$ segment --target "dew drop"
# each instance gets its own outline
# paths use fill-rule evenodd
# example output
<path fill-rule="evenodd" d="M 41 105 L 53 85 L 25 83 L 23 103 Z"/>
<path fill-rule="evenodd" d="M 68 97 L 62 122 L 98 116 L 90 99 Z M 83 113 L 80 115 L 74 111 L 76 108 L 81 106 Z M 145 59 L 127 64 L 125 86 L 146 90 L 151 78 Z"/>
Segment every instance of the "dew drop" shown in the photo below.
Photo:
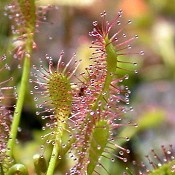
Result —
<path fill-rule="evenodd" d="M 133 107 L 130 107 L 130 111 L 133 111 L 134 110 Z"/>
<path fill-rule="evenodd" d="M 123 37 L 126 38 L 126 34 L 123 33 Z"/>
<path fill-rule="evenodd" d="M 144 55 L 144 51 L 140 51 L 140 55 Z"/>
<path fill-rule="evenodd" d="M 94 26 L 97 26 L 98 24 L 97 20 L 96 22 L 95 20 L 93 23 Z"/>
<path fill-rule="evenodd" d="M 165 162 L 167 162 L 167 159 L 165 158 L 162 160 Z"/>
<path fill-rule="evenodd" d="M 130 20 L 128 20 L 128 24 L 131 24 L 133 22 Z"/>
<path fill-rule="evenodd" d="M 127 162 L 127 158 L 123 158 L 123 162 Z"/>
<path fill-rule="evenodd" d="M 138 127 L 138 124 L 136 123 L 135 122 L 134 127 Z"/>
<path fill-rule="evenodd" d="M 111 162 L 115 162 L 115 159 L 113 158 L 111 158 Z"/>
<path fill-rule="evenodd" d="M 130 141 L 130 138 L 128 137 L 124 138 L 127 140 L 125 141 Z"/>
<path fill-rule="evenodd" d="M 19 68 L 17 69 L 21 69 L 21 65 L 19 63 L 17 67 Z"/>
<path fill-rule="evenodd" d="M 124 76 L 125 80 L 129 79 L 129 75 L 127 74 Z"/>
<path fill-rule="evenodd" d="M 40 115 L 40 111 L 39 113 L 37 110 L 36 115 Z"/>
<path fill-rule="evenodd" d="M 175 172 L 175 165 L 172 165 L 171 168 L 171 172 Z"/>
<path fill-rule="evenodd" d="M 128 49 L 131 49 L 131 45 L 128 45 Z"/>
<path fill-rule="evenodd" d="M 3 16 L 7 16 L 7 12 L 2 13 L 5 15 Z"/>
<path fill-rule="evenodd" d="M 43 126 L 42 129 L 43 130 L 47 129 Z"/>
<path fill-rule="evenodd" d="M 138 74 L 138 71 L 136 70 L 133 71 L 135 72 L 133 73 Z"/>
<path fill-rule="evenodd" d="M 161 167 L 163 165 L 160 163 L 158 163 L 158 166 Z"/>
<path fill-rule="evenodd" d="M 101 148 L 100 144 L 99 146 L 98 144 L 97 149 L 100 150 Z"/>
<path fill-rule="evenodd" d="M 130 150 L 128 149 L 126 149 L 126 153 L 129 154 L 130 152 Z"/>
<path fill-rule="evenodd" d="M 137 66 L 137 63 L 135 62 L 132 64 L 135 66 Z"/>
<path fill-rule="evenodd" d="M 119 154 L 122 155 L 124 154 L 123 151 L 119 151 Z"/>
<path fill-rule="evenodd" d="M 117 21 L 117 25 L 121 25 L 121 22 L 119 21 Z"/>
<path fill-rule="evenodd" d="M 91 117 L 92 116 L 95 114 L 92 110 L 90 113 Z"/>
<path fill-rule="evenodd" d="M 22 128 L 18 127 L 18 132 L 21 132 L 22 130 Z"/>
<path fill-rule="evenodd" d="M 126 93 L 131 94 L 131 91 L 129 90 L 126 91 L 128 92 Z"/>
<path fill-rule="evenodd" d="M 167 151 L 167 154 L 170 155 L 171 153 L 171 151 Z"/>

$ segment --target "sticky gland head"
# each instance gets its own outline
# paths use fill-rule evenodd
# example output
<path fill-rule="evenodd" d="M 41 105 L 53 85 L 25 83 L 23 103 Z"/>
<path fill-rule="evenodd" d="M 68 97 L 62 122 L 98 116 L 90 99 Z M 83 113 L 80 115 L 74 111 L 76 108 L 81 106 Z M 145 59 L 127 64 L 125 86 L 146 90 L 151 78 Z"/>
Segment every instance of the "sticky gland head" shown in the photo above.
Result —
<path fill-rule="evenodd" d="M 50 75 L 48 82 L 48 89 L 50 98 L 55 109 L 55 113 L 60 117 L 62 116 L 63 118 L 68 116 L 70 113 L 70 108 L 72 100 L 71 89 L 70 81 L 64 74 L 56 72 L 54 72 L 54 73 Z"/>
<path fill-rule="evenodd" d="M 34 40 L 34 36 L 36 31 L 38 32 L 39 24 L 44 22 L 42 21 L 46 21 L 46 13 L 49 9 L 46 7 L 40 7 L 35 5 L 35 0 L 20 0 L 16 1 L 14 0 L 6 7 L 5 11 L 6 9 L 5 15 L 9 14 L 8 15 L 9 19 L 11 20 L 13 24 L 11 28 L 13 36 L 13 45 L 14 49 L 12 51 L 13 57 L 20 60 L 24 58 L 24 56 L 30 57 L 31 55 L 31 50 L 36 48 L 37 46 Z"/>
<path fill-rule="evenodd" d="M 126 68 L 120 67 L 122 66 L 117 63 L 123 64 L 123 63 L 136 65 L 136 63 L 128 61 L 124 61 L 119 59 L 120 57 L 118 56 L 131 55 L 139 55 L 137 54 L 143 55 L 144 53 L 143 51 L 137 52 L 129 52 L 127 51 L 131 49 L 131 47 L 130 43 L 134 40 L 138 38 L 138 36 L 136 35 L 132 37 L 128 38 L 127 37 L 125 33 L 123 33 L 124 30 L 127 24 L 131 24 L 131 23 L 130 19 L 126 24 L 122 25 L 121 24 L 120 19 L 122 15 L 122 10 L 120 10 L 114 19 L 110 22 L 106 21 L 106 12 L 101 13 L 102 23 L 101 21 L 102 26 L 99 25 L 97 21 L 93 22 L 94 30 L 88 34 L 93 37 L 94 37 L 95 41 L 92 41 L 92 46 L 90 47 L 95 50 L 91 59 L 96 63 L 105 65 L 109 75 L 111 73 L 116 73 L 117 71 L 116 69 L 126 70 L 130 72 L 131 70 L 127 70 Z M 117 32 L 111 33 L 112 27 L 113 29 L 116 25 L 120 27 L 115 31 Z M 137 71 L 131 71 L 133 72 L 137 73 Z"/>
<path fill-rule="evenodd" d="M 3 163 L 5 157 L 8 157 L 6 156 L 7 142 L 9 138 L 9 134 L 10 130 L 11 120 L 10 111 L 9 111 L 5 109 L 2 110 L 2 112 L 0 108 L 0 164 Z"/>
<path fill-rule="evenodd" d="M 0 82 L 0 160 L 1 168 L 3 168 L 4 170 L 5 165 L 12 161 L 12 159 L 6 155 L 7 148 L 7 144 L 9 137 L 10 128 L 12 119 L 12 111 L 8 109 L 9 108 L 13 107 L 8 105 L 8 107 L 7 109 L 7 105 L 9 101 L 9 99 L 15 99 L 15 98 L 9 91 L 14 89 L 14 87 L 11 87 L 7 86 L 7 83 L 12 80 L 12 77 L 8 79 Z M 10 67 L 6 64 L 5 64 L 1 67 L 0 68 L 0 73 L 3 74 L 5 70 L 10 70 Z M 6 58 L 6 56 L 4 54 L 1 58 L 0 56 L 0 65 Z"/>
<path fill-rule="evenodd" d="M 173 149 L 173 145 L 169 145 L 169 149 L 162 145 L 161 147 L 162 151 L 160 153 L 156 153 L 156 151 L 152 149 L 151 151 L 151 155 L 149 155 L 145 156 L 147 160 L 147 163 L 142 163 L 144 162 L 139 163 L 135 161 L 131 162 L 133 163 L 133 170 L 128 168 L 127 167 L 127 172 L 124 172 L 124 175 L 129 175 L 134 173 L 134 175 L 175 175 L 175 158 Z"/>
<path fill-rule="evenodd" d="M 50 118 L 50 122 L 45 126 L 47 127 L 43 127 L 44 130 L 49 127 L 50 129 L 57 128 L 57 126 L 61 124 L 61 122 L 65 123 L 69 116 L 71 112 L 73 100 L 74 93 L 72 89 L 73 89 L 73 84 L 71 83 L 71 79 L 74 75 L 80 63 L 80 61 L 74 61 L 75 57 L 75 55 L 71 58 L 69 62 L 66 64 L 62 61 L 63 56 L 63 52 L 62 51 L 58 60 L 56 69 L 55 67 L 54 69 L 52 58 L 47 55 L 46 54 L 46 59 L 49 64 L 48 68 L 46 68 L 41 64 L 39 69 L 36 65 L 33 65 L 34 72 L 32 72 L 32 76 L 35 78 L 29 82 L 33 82 L 37 86 L 34 86 L 35 91 L 31 91 L 31 94 L 35 94 L 36 95 L 34 99 L 36 101 L 41 101 L 35 106 L 39 109 L 38 110 L 35 115 L 42 115 L 42 119 Z M 42 60 L 40 60 L 40 63 L 42 63 Z M 41 96 L 42 98 L 38 97 Z"/>

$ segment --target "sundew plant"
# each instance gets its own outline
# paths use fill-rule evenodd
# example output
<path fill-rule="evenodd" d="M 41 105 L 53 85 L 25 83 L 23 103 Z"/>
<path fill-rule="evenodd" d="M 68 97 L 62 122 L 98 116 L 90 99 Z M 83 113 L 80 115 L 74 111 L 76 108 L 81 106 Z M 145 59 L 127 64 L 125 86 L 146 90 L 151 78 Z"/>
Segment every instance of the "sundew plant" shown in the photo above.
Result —
<path fill-rule="evenodd" d="M 11 36 L 12 42 L 3 55 L 0 56 L 0 74 L 1 72 L 0 92 L 0 175 L 20 175 L 35 174 L 40 175 L 44 174 L 49 175 L 59 174 L 59 168 L 65 167 L 65 174 L 78 175 L 88 175 L 97 174 L 101 175 L 110 174 L 110 170 L 106 167 L 104 162 L 108 161 L 115 164 L 119 161 L 123 162 L 123 174 L 130 175 L 138 174 L 151 175 L 171 175 L 175 174 L 175 162 L 173 152 L 173 144 L 168 147 L 162 146 L 162 155 L 153 150 L 151 156 L 146 156 L 148 164 L 141 163 L 134 161 L 131 167 L 127 164 L 130 151 L 124 143 L 129 141 L 129 137 L 120 135 L 121 129 L 130 127 L 134 130 L 138 125 L 134 120 L 130 120 L 125 114 L 133 110 L 129 102 L 131 92 L 127 86 L 128 74 L 137 74 L 137 63 L 125 58 L 132 56 L 139 56 L 144 54 L 144 52 L 133 49 L 131 45 L 138 37 L 137 35 L 129 37 L 125 33 L 127 26 L 132 22 L 129 20 L 123 24 L 120 20 L 123 14 L 122 9 L 118 11 L 112 20 L 108 20 L 108 17 L 105 11 L 100 14 L 100 21 L 93 21 L 93 28 L 89 35 L 93 41 L 89 48 L 92 52 L 90 59 L 91 64 L 86 66 L 83 72 L 79 71 L 84 57 L 80 60 L 76 58 L 76 54 L 72 54 L 67 63 L 64 61 L 66 54 L 61 50 L 56 62 L 47 52 L 45 58 L 36 58 L 33 54 L 39 47 L 35 41 L 35 37 L 42 34 L 39 28 L 44 23 L 46 23 L 47 12 L 56 7 L 46 6 L 39 6 L 35 0 L 14 0 L 5 6 L 3 12 L 5 17 L 10 19 Z M 18 132 L 22 132 L 19 126 L 25 101 L 30 103 L 31 99 L 34 101 L 36 110 L 36 117 L 41 119 L 43 124 L 42 128 L 43 132 L 40 138 L 40 150 L 30 157 L 33 162 L 33 172 L 18 158 L 15 148 L 18 144 L 17 136 Z M 70 159 L 71 163 L 65 166 L 63 159 Z M 10 73 L 11 68 L 19 75 L 17 77 Z M 28 96 L 32 97 L 29 101 Z"/>

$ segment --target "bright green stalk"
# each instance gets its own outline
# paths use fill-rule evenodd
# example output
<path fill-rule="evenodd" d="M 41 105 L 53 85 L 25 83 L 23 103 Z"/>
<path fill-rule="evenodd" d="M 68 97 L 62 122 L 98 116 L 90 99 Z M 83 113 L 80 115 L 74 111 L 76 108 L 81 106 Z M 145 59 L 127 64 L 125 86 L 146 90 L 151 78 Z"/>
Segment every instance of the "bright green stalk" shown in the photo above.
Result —
<path fill-rule="evenodd" d="M 52 151 L 51 158 L 49 162 L 48 171 L 47 169 L 47 174 L 45 175 L 53 175 L 54 173 L 55 167 L 57 162 L 59 151 L 60 153 L 61 143 L 61 139 L 59 138 L 57 142 L 55 144 Z"/>
<path fill-rule="evenodd" d="M 20 121 L 21 113 L 23 106 L 24 99 L 26 91 L 28 84 L 30 69 L 30 59 L 27 55 L 24 59 L 23 71 L 22 76 L 21 82 L 21 86 L 18 94 L 19 94 L 15 110 L 13 120 L 11 127 L 10 136 L 9 134 L 10 139 L 9 140 L 7 146 L 9 149 L 8 153 L 7 154 L 11 157 L 13 157 L 13 151 L 15 143 L 18 130 L 19 123 Z"/>

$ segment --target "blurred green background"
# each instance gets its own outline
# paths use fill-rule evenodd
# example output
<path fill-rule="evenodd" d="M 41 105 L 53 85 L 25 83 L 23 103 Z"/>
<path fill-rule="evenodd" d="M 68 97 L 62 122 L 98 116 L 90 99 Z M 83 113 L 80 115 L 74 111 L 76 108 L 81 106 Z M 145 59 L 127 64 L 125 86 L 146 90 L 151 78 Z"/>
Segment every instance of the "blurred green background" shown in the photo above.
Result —
<path fill-rule="evenodd" d="M 135 74 L 130 73 L 130 79 L 126 83 L 132 91 L 130 105 L 134 108 L 134 112 L 129 112 L 126 116 L 139 124 L 137 128 L 131 127 L 125 128 L 120 132 L 120 136 L 130 137 L 130 141 L 126 143 L 122 143 L 132 151 L 128 156 L 128 163 L 119 163 L 116 159 L 115 163 L 105 160 L 104 165 L 112 175 L 122 174 L 126 165 L 130 164 L 131 160 L 135 160 L 140 161 L 144 159 L 144 155 L 148 154 L 152 148 L 159 150 L 161 145 L 175 144 L 175 52 L 175 0 L 73 0 L 47 0 L 36 2 L 41 5 L 49 4 L 57 6 L 48 12 L 47 21 L 42 23 L 36 36 L 36 42 L 38 46 L 34 53 L 33 59 L 33 63 L 37 62 L 40 58 L 44 58 L 46 53 L 56 59 L 57 59 L 62 49 L 65 53 L 65 59 L 69 59 L 75 51 L 77 54 L 77 59 L 83 59 L 83 64 L 80 71 L 87 67 L 89 63 L 88 59 L 91 54 L 89 48 L 92 38 L 88 37 L 88 32 L 92 30 L 92 22 L 96 20 L 100 22 L 100 12 L 107 11 L 107 18 L 110 20 L 116 15 L 119 9 L 123 9 L 123 16 L 121 20 L 124 25 L 128 19 L 132 19 L 132 25 L 128 25 L 125 30 L 128 36 L 138 35 L 139 39 L 133 44 L 132 49 L 134 51 L 144 50 L 145 54 L 143 56 L 135 55 L 128 56 L 128 60 L 136 61 L 138 65 L 137 69 L 139 73 Z M 40 137 L 43 131 L 41 129 L 43 122 L 40 118 L 35 116 L 35 107 L 32 96 L 28 92 L 22 116 L 21 127 L 22 131 L 19 134 L 19 143 L 16 149 L 18 159 L 29 166 L 30 175 L 34 174 L 33 172 L 32 155 L 40 151 L 41 144 Z M 1 1 L 0 32 L 0 55 L 6 53 L 10 46 L 11 37 L 10 26 L 10 22 L 7 16 L 3 16 L 3 7 L 6 1 Z M 20 79 L 19 71 L 14 71 L 18 63 L 9 58 L 9 66 L 13 62 L 11 74 L 15 75 L 15 80 L 17 84 Z M 69 160 L 67 157 L 57 170 L 57 174 L 62 174 L 69 165 Z M 4 78 L 4 76 L 0 76 L 0 80 Z M 100 174 L 105 174 L 105 171 Z"/>

